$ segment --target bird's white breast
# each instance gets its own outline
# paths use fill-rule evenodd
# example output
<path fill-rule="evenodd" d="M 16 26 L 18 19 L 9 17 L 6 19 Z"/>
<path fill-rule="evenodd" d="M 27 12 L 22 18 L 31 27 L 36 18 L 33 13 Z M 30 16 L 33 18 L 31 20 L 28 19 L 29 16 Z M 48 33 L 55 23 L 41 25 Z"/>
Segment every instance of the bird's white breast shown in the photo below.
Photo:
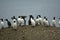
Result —
<path fill-rule="evenodd" d="M 1 22 L 1 25 L 4 26 L 4 22 Z"/>
<path fill-rule="evenodd" d="M 39 22 L 39 19 L 34 20 L 37 22 Z"/>
<path fill-rule="evenodd" d="M 45 19 L 42 21 L 45 22 L 47 20 Z"/>
<path fill-rule="evenodd" d="M 51 23 L 56 24 L 56 21 L 54 20 L 51 21 L 53 22 Z"/>
<path fill-rule="evenodd" d="M 19 23 L 21 22 L 21 18 L 19 18 L 17 19 Z"/>
<path fill-rule="evenodd" d="M 46 25 L 49 25 L 49 22 L 47 21 L 45 21 Z"/>
<path fill-rule="evenodd" d="M 31 23 L 34 27 L 35 26 L 35 22 L 31 17 Z"/>
<path fill-rule="evenodd" d="M 59 20 L 59 24 L 60 26 L 60 22 Z"/>
<path fill-rule="evenodd" d="M 39 18 L 40 21 L 42 21 L 42 18 Z"/>

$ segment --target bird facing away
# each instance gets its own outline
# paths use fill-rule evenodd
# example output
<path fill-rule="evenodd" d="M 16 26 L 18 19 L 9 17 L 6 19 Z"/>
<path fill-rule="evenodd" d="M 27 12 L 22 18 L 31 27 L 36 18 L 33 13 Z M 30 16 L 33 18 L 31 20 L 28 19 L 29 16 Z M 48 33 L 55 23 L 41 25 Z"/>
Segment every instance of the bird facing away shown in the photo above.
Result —
<path fill-rule="evenodd" d="M 10 28 L 11 26 L 11 22 L 7 19 L 5 19 L 7 22 L 8 27 Z"/>

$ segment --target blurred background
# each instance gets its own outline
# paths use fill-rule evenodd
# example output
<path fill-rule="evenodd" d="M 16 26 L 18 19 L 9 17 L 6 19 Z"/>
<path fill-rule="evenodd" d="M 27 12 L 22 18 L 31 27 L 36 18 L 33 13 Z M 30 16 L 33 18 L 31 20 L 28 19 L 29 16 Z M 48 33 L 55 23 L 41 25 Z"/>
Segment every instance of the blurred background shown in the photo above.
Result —
<path fill-rule="evenodd" d="M 47 16 L 48 19 L 51 23 L 51 21 L 55 15 L 56 19 L 57 25 L 56 23 L 57 27 L 59 27 L 58 23 L 59 19 L 58 19 L 60 16 L 60 0 L 0 0 L 0 18 L 5 18 L 3 19 L 8 18 L 10 22 L 11 20 L 12 22 L 11 17 L 13 16 L 17 16 L 15 17 L 22 16 L 27 16 L 26 20 L 27 20 L 26 24 L 28 24 L 29 15 L 31 14 L 36 18 L 37 15 L 41 15 L 43 19 L 44 16 Z M 5 22 L 5 26 L 8 26 L 6 24 Z"/>

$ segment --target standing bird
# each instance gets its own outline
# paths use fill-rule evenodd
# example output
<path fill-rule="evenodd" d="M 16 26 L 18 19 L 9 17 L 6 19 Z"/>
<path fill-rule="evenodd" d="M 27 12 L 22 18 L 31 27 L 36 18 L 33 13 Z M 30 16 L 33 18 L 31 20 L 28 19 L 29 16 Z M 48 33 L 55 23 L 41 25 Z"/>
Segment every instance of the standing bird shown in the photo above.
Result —
<path fill-rule="evenodd" d="M 4 27 L 4 22 L 2 18 L 0 19 L 1 21 L 1 29 L 5 28 Z"/>
<path fill-rule="evenodd" d="M 31 25 L 34 27 L 36 23 L 35 22 L 34 18 L 31 14 L 30 16 L 31 20 Z"/>
<path fill-rule="evenodd" d="M 16 19 L 14 15 L 12 18 L 11 16 L 12 22 L 12 26 L 15 31 L 16 31 L 18 24 L 17 17 Z"/>
<path fill-rule="evenodd" d="M 17 31 L 17 20 L 14 15 L 13 17 L 11 17 L 13 23 L 12 24 L 13 29 L 16 31 Z"/>
<path fill-rule="evenodd" d="M 56 26 L 56 22 L 55 17 L 53 17 L 52 24 L 52 26 Z"/>
<path fill-rule="evenodd" d="M 28 16 L 21 16 L 24 21 L 24 25 L 26 25 L 26 19 L 24 19 Z"/>
<path fill-rule="evenodd" d="M 8 28 L 12 27 L 11 26 L 11 22 L 7 19 L 4 20 L 7 21 Z"/>
<path fill-rule="evenodd" d="M 35 26 L 35 22 L 33 18 L 31 18 L 31 25 L 34 26 Z"/>
<path fill-rule="evenodd" d="M 18 23 L 18 26 L 22 25 L 21 24 L 20 20 L 21 20 L 20 16 L 19 15 L 17 19 Z"/>
<path fill-rule="evenodd" d="M 14 22 L 14 21 L 18 24 L 17 18 L 14 16 L 12 17 L 11 17 L 13 24 Z"/>
<path fill-rule="evenodd" d="M 20 27 L 20 25 L 23 26 L 24 24 L 24 19 L 20 16 L 19 15 L 17 20 Z"/>
<path fill-rule="evenodd" d="M 17 25 L 16 20 L 15 22 L 14 20 L 12 25 L 14 30 L 17 31 Z"/>
<path fill-rule="evenodd" d="M 39 22 L 39 17 L 37 16 L 35 20 L 36 24 L 36 25 L 40 25 Z"/>
<path fill-rule="evenodd" d="M 45 26 L 48 27 L 49 26 L 49 22 L 46 17 Z"/>
<path fill-rule="evenodd" d="M 42 21 L 41 15 L 37 15 L 39 16 L 39 22 L 41 26 L 43 22 Z"/>

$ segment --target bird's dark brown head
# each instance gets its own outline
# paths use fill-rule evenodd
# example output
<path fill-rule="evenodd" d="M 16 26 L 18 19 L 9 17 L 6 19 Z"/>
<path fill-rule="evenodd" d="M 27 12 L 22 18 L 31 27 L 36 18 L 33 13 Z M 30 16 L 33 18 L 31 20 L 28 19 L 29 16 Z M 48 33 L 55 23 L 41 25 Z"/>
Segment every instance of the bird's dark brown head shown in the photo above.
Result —
<path fill-rule="evenodd" d="M 3 20 L 3 18 L 0 19 L 2 22 Z"/>
<path fill-rule="evenodd" d="M 15 20 L 14 23 L 16 22 Z"/>
<path fill-rule="evenodd" d="M 46 20 L 48 20 L 47 17 Z"/>
<path fill-rule="evenodd" d="M 35 18 L 31 15 L 30 14 L 30 18 L 34 18 L 33 19 Z"/>
<path fill-rule="evenodd" d="M 40 17 L 41 17 L 41 15 L 37 15 Z"/>
<path fill-rule="evenodd" d="M 8 19 L 5 19 L 5 21 L 8 21 Z"/>
<path fill-rule="evenodd" d="M 55 20 L 55 17 L 52 18 Z"/>
<path fill-rule="evenodd" d="M 46 16 L 44 16 L 44 19 L 46 19 Z"/>
<path fill-rule="evenodd" d="M 21 16 L 18 16 L 19 19 Z"/>
<path fill-rule="evenodd" d="M 40 16 L 42 15 L 37 15 L 37 17 L 36 18 L 42 17 Z"/>
<path fill-rule="evenodd" d="M 14 15 L 13 18 L 14 19 L 16 19 Z"/>
<path fill-rule="evenodd" d="M 14 15 L 12 18 L 11 16 L 12 21 L 14 19 L 16 19 Z"/>

